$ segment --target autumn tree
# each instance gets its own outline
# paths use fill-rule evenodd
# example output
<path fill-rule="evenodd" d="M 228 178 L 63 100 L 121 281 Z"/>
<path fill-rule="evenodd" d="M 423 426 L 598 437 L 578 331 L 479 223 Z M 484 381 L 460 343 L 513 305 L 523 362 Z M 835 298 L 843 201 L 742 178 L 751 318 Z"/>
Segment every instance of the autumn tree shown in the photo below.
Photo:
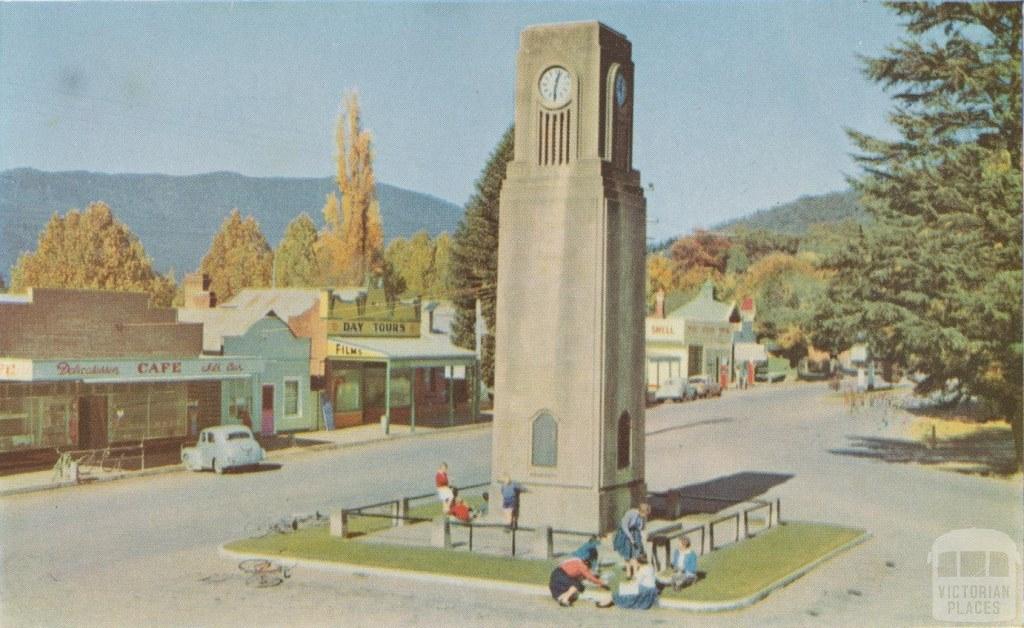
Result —
<path fill-rule="evenodd" d="M 667 293 L 678 286 L 678 267 L 674 261 L 660 254 L 652 254 L 647 257 L 646 267 L 647 281 L 647 298 L 650 302 L 656 293 L 660 291 Z"/>
<path fill-rule="evenodd" d="M 889 118 L 900 136 L 892 141 L 849 130 L 864 172 L 854 185 L 875 222 L 863 228 L 863 234 L 832 261 L 837 273 L 819 315 L 818 336 L 835 347 L 847 346 L 857 334 L 865 333 L 873 355 L 925 374 L 918 392 L 954 387 L 962 394 L 986 398 L 1011 425 L 1018 461 L 1022 452 L 1022 303 L 1021 3 L 893 3 L 888 6 L 903 18 L 907 36 L 879 57 L 866 60 L 865 75 L 894 92 L 895 106 Z"/>
<path fill-rule="evenodd" d="M 494 343 L 498 250 L 499 198 L 508 162 L 513 158 L 514 128 L 510 127 L 504 134 L 491 154 L 480 176 L 475 183 L 475 192 L 467 203 L 464 215 L 452 241 L 450 283 L 456 312 L 452 327 L 453 343 L 466 348 L 475 348 L 476 300 L 480 298 L 482 315 L 486 323 L 487 333 L 483 340 L 481 367 L 483 379 L 489 386 L 493 386 L 494 368 L 493 351 Z"/>
<path fill-rule="evenodd" d="M 434 268 L 432 273 L 430 294 L 438 298 L 450 298 L 451 294 L 450 280 L 452 261 L 452 237 L 447 233 L 442 233 L 434 238 Z"/>
<path fill-rule="evenodd" d="M 325 228 L 319 253 L 321 257 L 321 279 L 325 284 L 345 285 L 361 284 L 369 274 L 383 274 L 383 231 L 375 186 L 371 134 L 362 128 L 360 104 L 356 92 L 351 92 L 343 98 L 343 112 L 338 118 L 335 135 L 337 172 L 336 179 L 340 193 L 340 204 L 336 195 L 329 195 L 324 208 Z"/>
<path fill-rule="evenodd" d="M 210 278 L 210 288 L 220 303 L 226 301 L 246 287 L 266 287 L 270 285 L 273 260 L 273 254 L 255 218 L 249 215 L 243 219 L 238 209 L 233 209 L 221 225 L 220 229 L 214 237 L 209 250 L 200 264 L 200 270 Z"/>
<path fill-rule="evenodd" d="M 737 296 L 752 296 L 758 305 L 758 316 L 754 326 L 758 337 L 772 340 L 778 346 L 778 351 L 795 365 L 798 360 L 806 355 L 811 343 L 810 334 L 816 312 L 827 286 L 827 273 L 818 269 L 811 260 L 804 256 L 795 256 L 781 252 L 775 252 L 764 257 L 751 265 L 747 272 L 738 278 L 736 289 Z"/>
<path fill-rule="evenodd" d="M 103 202 L 89 204 L 85 212 L 73 209 L 64 216 L 54 214 L 41 233 L 35 251 L 22 254 L 12 270 L 12 290 L 18 292 L 30 287 L 45 288 L 82 288 L 146 292 L 155 306 L 170 306 L 176 290 L 172 275 L 162 276 L 155 271 L 138 238 L 127 226 L 116 219 L 111 209 Z"/>
<path fill-rule="evenodd" d="M 670 256 L 683 273 L 693 268 L 705 268 L 712 269 L 720 273 L 725 273 L 728 255 L 731 244 L 729 238 L 715 233 L 703 230 L 696 230 L 693 234 L 680 238 L 673 243 L 670 249 Z"/>
<path fill-rule="evenodd" d="M 307 213 L 302 213 L 290 222 L 274 255 L 273 269 L 275 273 L 274 284 L 279 287 L 309 287 L 318 285 L 320 270 L 317 257 L 317 228 Z"/>

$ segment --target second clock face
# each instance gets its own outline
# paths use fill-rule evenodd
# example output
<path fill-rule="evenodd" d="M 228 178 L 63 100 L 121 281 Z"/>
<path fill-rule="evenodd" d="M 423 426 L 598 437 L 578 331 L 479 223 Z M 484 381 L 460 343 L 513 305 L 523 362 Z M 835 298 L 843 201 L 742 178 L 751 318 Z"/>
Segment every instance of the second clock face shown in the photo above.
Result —
<path fill-rule="evenodd" d="M 625 104 L 627 96 L 627 89 L 626 80 L 624 76 L 621 72 L 617 72 L 615 79 L 615 97 L 616 103 L 620 108 Z"/>
<path fill-rule="evenodd" d="M 570 100 L 571 94 L 572 80 L 570 75 L 566 69 L 557 66 L 548 69 L 541 76 L 539 83 L 539 91 L 541 96 L 548 105 L 555 106 L 560 106 L 565 104 Z"/>

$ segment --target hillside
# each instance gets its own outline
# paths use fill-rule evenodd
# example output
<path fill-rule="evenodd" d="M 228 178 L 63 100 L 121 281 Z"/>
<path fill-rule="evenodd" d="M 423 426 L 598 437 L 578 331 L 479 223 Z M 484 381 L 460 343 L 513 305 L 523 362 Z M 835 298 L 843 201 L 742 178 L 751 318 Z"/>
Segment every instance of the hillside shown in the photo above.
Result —
<path fill-rule="evenodd" d="M 116 216 L 136 233 L 159 270 L 176 269 L 178 277 L 197 268 L 221 223 L 232 208 L 255 216 L 272 247 L 277 245 L 288 223 L 301 212 L 307 212 L 318 225 L 322 223 L 321 209 L 326 195 L 337 188 L 332 178 L 259 178 L 224 172 L 185 176 L 153 174 L 106 174 L 86 172 L 45 172 L 32 169 L 17 169 L 0 172 L 0 272 L 7 280 L 20 252 L 34 249 L 40 232 L 54 211 L 63 214 L 72 208 L 84 209 L 91 201 L 103 201 L 110 205 Z M 435 197 L 386 184 L 377 185 L 385 238 L 406 237 L 425 228 L 432 236 L 442 232 L 453 233 L 464 210 L 457 205 Z"/>
<path fill-rule="evenodd" d="M 849 190 L 841 192 L 835 192 L 822 195 L 808 196 L 771 208 L 759 210 L 745 217 L 721 223 L 713 227 L 712 231 L 734 231 L 738 229 L 763 229 L 791 235 L 804 235 L 810 225 L 818 223 L 834 223 L 850 220 L 862 224 L 869 221 L 870 217 L 860 205 L 855 192 Z"/>

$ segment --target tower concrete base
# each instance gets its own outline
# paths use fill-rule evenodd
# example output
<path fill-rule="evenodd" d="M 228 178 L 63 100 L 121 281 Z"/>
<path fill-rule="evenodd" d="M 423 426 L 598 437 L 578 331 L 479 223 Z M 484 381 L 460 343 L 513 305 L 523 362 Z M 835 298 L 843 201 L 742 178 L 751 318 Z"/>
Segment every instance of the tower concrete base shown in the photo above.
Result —
<path fill-rule="evenodd" d="M 646 485 L 641 479 L 628 484 L 596 490 L 588 488 L 557 486 L 540 484 L 521 484 L 523 491 L 520 496 L 519 526 L 534 527 L 540 525 L 551 525 L 558 529 L 604 534 L 615 529 L 623 512 L 646 498 Z M 600 522 L 600 529 L 594 529 L 595 522 Z"/>

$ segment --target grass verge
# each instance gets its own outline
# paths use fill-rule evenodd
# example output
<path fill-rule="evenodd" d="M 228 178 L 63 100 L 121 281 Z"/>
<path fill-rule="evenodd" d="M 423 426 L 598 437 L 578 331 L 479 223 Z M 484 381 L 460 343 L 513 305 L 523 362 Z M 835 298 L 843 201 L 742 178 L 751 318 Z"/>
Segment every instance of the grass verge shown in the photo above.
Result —
<path fill-rule="evenodd" d="M 789 522 L 768 530 L 751 539 L 717 550 L 699 558 L 698 571 L 706 574 L 697 583 L 677 593 L 667 588 L 663 593 L 667 598 L 703 602 L 735 600 L 750 596 L 864 534 L 864 530 L 816 523 Z"/>
<path fill-rule="evenodd" d="M 229 551 L 275 556 L 291 559 L 308 559 L 362 566 L 404 570 L 545 586 L 557 560 L 526 560 L 425 547 L 410 547 L 363 543 L 356 539 L 342 539 L 330 536 L 326 527 L 304 529 L 293 533 L 232 542 L 225 546 Z M 706 575 L 695 584 L 679 592 L 666 589 L 662 595 L 669 599 L 702 602 L 723 602 L 748 597 L 864 534 L 863 530 L 816 523 L 789 522 L 745 541 L 713 552 L 699 559 L 698 570 Z"/>

